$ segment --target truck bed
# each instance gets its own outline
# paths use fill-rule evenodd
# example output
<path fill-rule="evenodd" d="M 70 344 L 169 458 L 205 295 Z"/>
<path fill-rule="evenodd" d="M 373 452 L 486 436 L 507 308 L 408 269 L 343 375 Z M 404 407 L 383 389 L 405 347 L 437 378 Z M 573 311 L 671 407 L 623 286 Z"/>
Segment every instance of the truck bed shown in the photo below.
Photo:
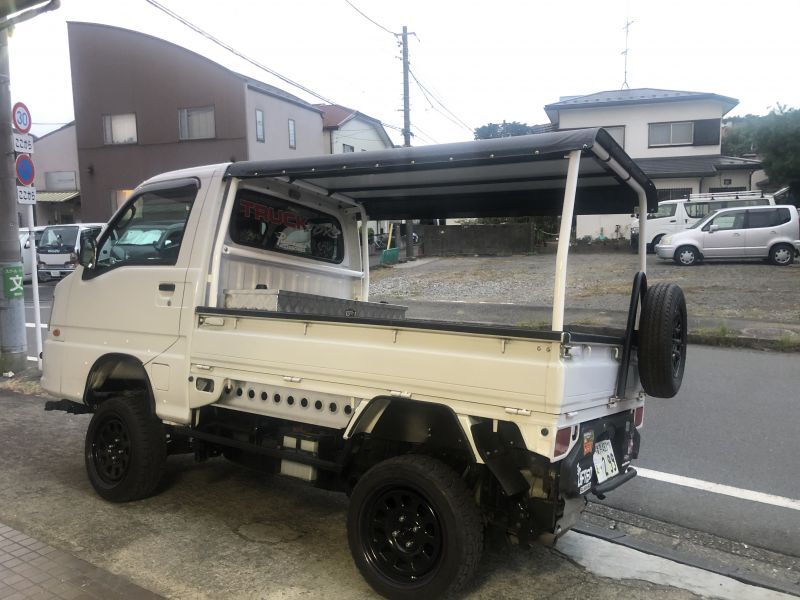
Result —
<path fill-rule="evenodd" d="M 256 402 L 263 392 L 269 395 L 273 386 L 357 399 L 369 399 L 379 396 L 395 396 L 433 402 L 446 401 L 458 414 L 508 419 L 511 414 L 552 422 L 554 416 L 592 409 L 606 409 L 614 393 L 622 338 L 576 333 L 569 334 L 569 357 L 562 357 L 562 333 L 521 328 L 406 319 L 346 318 L 245 309 L 197 307 L 191 359 L 193 375 L 218 382 L 213 393 L 193 388 L 189 396 L 193 408 L 218 401 L 221 388 L 237 408 L 271 414 L 274 405 Z M 232 382 L 247 382 L 256 401 L 239 391 L 239 400 L 232 392 Z M 639 384 L 632 364 L 628 390 Z"/>

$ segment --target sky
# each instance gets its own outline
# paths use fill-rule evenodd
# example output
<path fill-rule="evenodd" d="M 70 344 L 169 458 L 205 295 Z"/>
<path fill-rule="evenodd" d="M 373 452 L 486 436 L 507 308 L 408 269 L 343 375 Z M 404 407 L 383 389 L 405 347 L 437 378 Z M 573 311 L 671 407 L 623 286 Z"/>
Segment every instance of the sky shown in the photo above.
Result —
<path fill-rule="evenodd" d="M 778 104 L 800 108 L 800 80 L 795 69 L 800 55 L 800 37 L 796 33 L 800 4 L 797 0 L 762 0 L 756 3 L 733 0 L 574 0 L 570 2 L 494 0 L 490 2 L 439 0 L 349 0 L 372 21 L 359 14 L 346 0 L 158 0 L 161 4 L 256 61 L 333 101 L 381 120 L 395 143 L 402 143 L 402 66 L 396 33 L 408 26 L 411 70 L 426 91 L 410 80 L 412 146 L 470 140 L 474 129 L 489 122 L 518 121 L 530 124 L 548 123 L 543 107 L 564 97 L 620 89 L 624 82 L 625 23 L 629 21 L 627 81 L 629 88 L 646 87 L 716 93 L 740 100 L 728 116 L 767 113 Z M 142 0 L 61 0 L 61 8 L 16 26 L 10 39 L 12 102 L 24 101 L 32 112 L 34 134 L 41 135 L 73 119 L 73 110 L 66 22 L 72 21 L 96 22 L 143 32 L 172 42 L 207 57 L 231 69 L 276 86 L 314 103 L 321 101 L 238 58 Z"/>

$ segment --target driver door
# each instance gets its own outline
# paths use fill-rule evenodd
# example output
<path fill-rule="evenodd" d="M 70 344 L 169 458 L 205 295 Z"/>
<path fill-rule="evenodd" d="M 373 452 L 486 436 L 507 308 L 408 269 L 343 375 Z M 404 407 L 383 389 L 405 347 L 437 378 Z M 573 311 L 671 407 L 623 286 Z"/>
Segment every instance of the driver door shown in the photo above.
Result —
<path fill-rule="evenodd" d="M 706 258 L 721 258 L 742 256 L 744 252 L 745 240 L 745 210 L 735 210 L 720 214 L 707 223 L 703 228 L 703 253 Z"/>
<path fill-rule="evenodd" d="M 73 370 L 66 366 L 62 371 L 64 388 L 81 390 L 86 381 L 68 381 L 73 377 L 85 377 L 86 364 L 93 364 L 100 356 L 119 353 L 136 357 L 145 365 L 170 347 L 179 337 L 181 309 L 191 248 L 182 244 L 175 232 L 183 233 L 190 221 L 197 218 L 192 209 L 199 190 L 199 182 L 192 178 L 144 188 L 131 198 L 113 219 L 98 240 L 95 265 L 81 270 L 70 278 L 69 302 L 69 328 L 64 328 L 63 338 L 74 345 L 74 351 L 67 353 L 67 361 L 78 361 Z M 164 233 L 171 233 L 172 244 L 163 244 Z"/>

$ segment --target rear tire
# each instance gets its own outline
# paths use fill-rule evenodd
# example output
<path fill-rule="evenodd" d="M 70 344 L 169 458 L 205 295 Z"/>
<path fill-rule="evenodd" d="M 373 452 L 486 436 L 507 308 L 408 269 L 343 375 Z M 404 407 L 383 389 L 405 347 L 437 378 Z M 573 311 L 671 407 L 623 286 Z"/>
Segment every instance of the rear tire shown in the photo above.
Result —
<path fill-rule="evenodd" d="M 414 600 L 442 597 L 458 590 L 473 575 L 481 556 L 483 544 L 483 527 L 479 511 L 465 484 L 453 470 L 436 459 L 421 455 L 406 455 L 386 460 L 374 466 L 357 483 L 352 492 L 347 524 L 349 545 L 354 561 L 365 579 L 379 594 L 391 599 Z"/>
<path fill-rule="evenodd" d="M 100 497 L 113 502 L 126 502 L 145 498 L 153 494 L 162 477 L 166 460 L 166 433 L 162 422 L 152 415 L 142 400 L 117 397 L 103 402 L 95 412 L 87 430 L 85 445 L 85 463 L 90 482 Z"/>
<path fill-rule="evenodd" d="M 700 261 L 700 255 L 696 248 L 692 246 L 681 246 L 676 251 L 673 259 L 676 264 L 683 266 L 692 266 L 698 264 Z"/>
<path fill-rule="evenodd" d="M 777 244 L 770 249 L 769 255 L 769 259 L 772 264 L 780 266 L 786 266 L 790 265 L 794 262 L 795 250 L 790 244 Z"/>
<path fill-rule="evenodd" d="M 668 283 L 658 283 L 648 288 L 644 300 L 640 322 L 638 352 L 639 373 L 642 385 L 646 393 L 653 397 L 669 398 L 676 395 L 681 386 L 686 360 L 687 334 L 687 313 L 684 295 L 679 285 Z"/>

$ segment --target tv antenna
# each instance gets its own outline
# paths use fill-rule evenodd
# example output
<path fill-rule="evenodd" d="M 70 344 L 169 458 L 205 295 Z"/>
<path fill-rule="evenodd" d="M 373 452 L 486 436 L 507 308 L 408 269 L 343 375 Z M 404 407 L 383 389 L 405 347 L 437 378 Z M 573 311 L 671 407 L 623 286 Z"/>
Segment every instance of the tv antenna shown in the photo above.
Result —
<path fill-rule="evenodd" d="M 624 80 L 621 89 L 629 89 L 629 85 L 627 81 L 627 67 L 629 47 L 628 41 L 629 39 L 629 32 L 630 26 L 636 21 L 630 20 L 626 20 L 626 24 L 623 28 L 625 31 L 625 50 L 620 54 L 624 55 Z"/>

